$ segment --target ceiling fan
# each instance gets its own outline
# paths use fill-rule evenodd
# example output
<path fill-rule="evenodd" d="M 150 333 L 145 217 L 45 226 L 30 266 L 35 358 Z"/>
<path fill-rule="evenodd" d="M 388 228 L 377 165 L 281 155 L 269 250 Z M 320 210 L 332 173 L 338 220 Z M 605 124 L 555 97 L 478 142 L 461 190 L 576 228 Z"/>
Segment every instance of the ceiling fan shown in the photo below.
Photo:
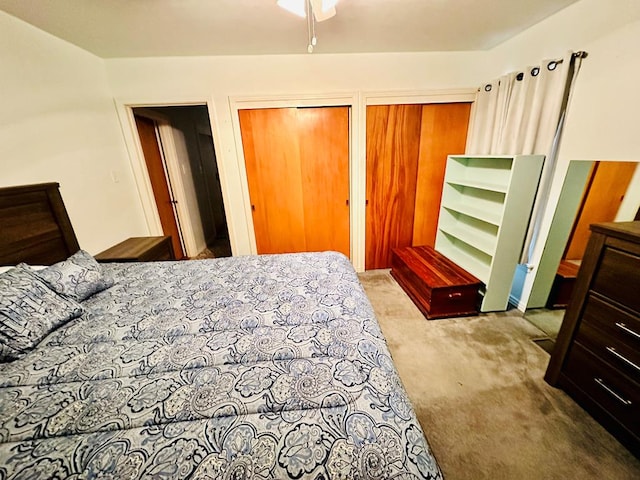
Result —
<path fill-rule="evenodd" d="M 339 0 L 277 0 L 277 5 L 286 10 L 294 14 L 307 19 L 308 29 L 308 52 L 312 53 L 313 49 L 317 42 L 317 38 L 315 34 L 315 22 L 321 22 L 330 18 L 336 15 L 336 11 L 335 6 Z"/>

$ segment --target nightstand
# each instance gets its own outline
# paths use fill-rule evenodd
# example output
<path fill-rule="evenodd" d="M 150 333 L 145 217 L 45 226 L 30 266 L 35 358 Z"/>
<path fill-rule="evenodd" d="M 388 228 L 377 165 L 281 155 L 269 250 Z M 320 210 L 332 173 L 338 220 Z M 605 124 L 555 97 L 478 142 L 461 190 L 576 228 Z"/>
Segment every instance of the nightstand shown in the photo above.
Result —
<path fill-rule="evenodd" d="M 175 260 L 173 249 L 170 236 L 160 236 L 158 237 L 131 237 L 118 244 L 111 247 L 95 256 L 96 261 L 104 263 L 111 262 L 139 262 L 162 261 Z"/>

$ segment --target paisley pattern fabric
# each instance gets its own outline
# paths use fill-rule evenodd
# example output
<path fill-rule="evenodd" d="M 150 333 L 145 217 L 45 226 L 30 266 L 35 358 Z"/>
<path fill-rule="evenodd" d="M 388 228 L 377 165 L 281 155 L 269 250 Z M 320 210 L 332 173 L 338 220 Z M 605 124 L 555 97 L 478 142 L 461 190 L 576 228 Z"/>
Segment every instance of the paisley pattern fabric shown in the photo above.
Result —
<path fill-rule="evenodd" d="M 326 253 L 255 256 L 193 261 L 103 265 L 116 279 L 114 286 L 83 301 L 86 313 L 50 334 L 28 356 L 0 367 L 0 479 L 36 478 L 281 479 L 433 479 L 442 478 L 395 369 L 368 300 L 348 260 L 341 253 Z"/>
<path fill-rule="evenodd" d="M 71 319 L 79 316 L 83 311 L 82 306 L 72 300 L 61 297 L 54 292 L 31 271 L 19 267 L 0 274 L 0 362 L 10 361 L 21 357 L 31 350 L 54 329 Z"/>
<path fill-rule="evenodd" d="M 105 271 L 102 267 L 90 254 L 83 250 L 80 250 L 66 260 L 45 268 L 35 273 L 42 279 L 55 291 L 60 294 L 77 301 L 82 301 L 94 294 L 112 286 L 114 282 L 112 275 Z"/>

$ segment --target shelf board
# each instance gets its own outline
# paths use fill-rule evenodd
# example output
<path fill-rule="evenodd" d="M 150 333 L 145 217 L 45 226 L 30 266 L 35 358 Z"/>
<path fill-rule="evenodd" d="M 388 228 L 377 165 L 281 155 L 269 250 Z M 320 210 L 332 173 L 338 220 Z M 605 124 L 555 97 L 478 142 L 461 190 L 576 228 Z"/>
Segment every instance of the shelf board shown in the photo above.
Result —
<path fill-rule="evenodd" d="M 440 225 L 439 229 L 450 237 L 455 238 L 491 257 L 495 254 L 496 237 L 490 237 L 485 234 L 480 234 L 472 229 L 458 226 L 446 226 Z"/>
<path fill-rule="evenodd" d="M 474 248 L 463 242 L 462 243 L 465 247 L 461 248 L 461 244 L 455 245 L 443 245 L 437 249 L 438 251 L 479 279 L 486 285 L 489 277 L 490 267 L 488 263 L 484 262 L 477 257 L 477 255 L 472 254 Z M 444 232 L 442 232 L 443 234 L 451 239 L 457 240 L 457 237 L 450 236 Z"/>
<path fill-rule="evenodd" d="M 506 193 L 508 189 L 508 185 L 466 179 L 447 179 L 446 181 L 448 184 L 474 188 L 484 190 L 492 191 L 502 193 Z"/>
<path fill-rule="evenodd" d="M 459 202 L 446 202 L 442 204 L 444 208 L 472 217 L 476 219 L 500 227 L 502 216 L 502 207 L 499 212 L 489 211 Z"/>

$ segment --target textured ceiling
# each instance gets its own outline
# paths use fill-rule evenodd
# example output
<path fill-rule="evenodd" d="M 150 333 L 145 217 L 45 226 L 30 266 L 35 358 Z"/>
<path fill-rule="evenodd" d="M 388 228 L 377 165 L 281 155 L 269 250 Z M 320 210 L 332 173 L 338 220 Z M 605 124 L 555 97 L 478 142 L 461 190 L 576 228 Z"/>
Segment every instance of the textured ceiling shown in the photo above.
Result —
<path fill-rule="evenodd" d="M 277 54 L 305 53 L 307 45 L 306 21 L 278 7 L 275 0 L 0 0 L 0 9 L 37 27 L 104 58 L 123 57 L 217 55 Z M 335 17 L 317 25 L 318 44 L 315 53 L 353 53 L 486 50 L 506 40 L 577 0 L 339 0 Z"/>

